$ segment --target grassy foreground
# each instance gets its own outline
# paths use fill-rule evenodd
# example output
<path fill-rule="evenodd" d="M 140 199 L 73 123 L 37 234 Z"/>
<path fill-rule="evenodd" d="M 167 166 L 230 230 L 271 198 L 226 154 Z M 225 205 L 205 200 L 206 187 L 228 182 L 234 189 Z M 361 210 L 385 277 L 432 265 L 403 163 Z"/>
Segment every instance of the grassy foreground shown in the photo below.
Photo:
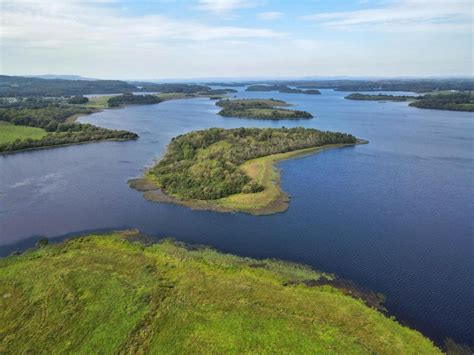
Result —
<path fill-rule="evenodd" d="M 18 139 L 22 140 L 23 139 L 30 139 L 37 140 L 42 138 L 46 135 L 46 131 L 40 128 L 31 127 L 25 126 L 20 126 L 14 125 L 8 122 L 0 121 L 0 144 L 10 143 Z"/>
<path fill-rule="evenodd" d="M 255 260 L 222 254 L 209 249 L 187 249 L 182 245 L 167 241 L 147 246 L 124 238 L 125 234 L 134 241 L 133 232 L 118 232 L 107 235 L 93 235 L 70 240 L 64 243 L 45 246 L 30 252 L 0 260 L 0 353 L 79 353 L 83 354 L 150 353 L 156 354 L 187 353 L 343 353 L 436 354 L 440 352 L 430 341 L 417 332 L 401 325 L 355 299 L 330 286 L 308 287 L 302 281 L 329 277 L 303 266 L 272 260 Z"/>

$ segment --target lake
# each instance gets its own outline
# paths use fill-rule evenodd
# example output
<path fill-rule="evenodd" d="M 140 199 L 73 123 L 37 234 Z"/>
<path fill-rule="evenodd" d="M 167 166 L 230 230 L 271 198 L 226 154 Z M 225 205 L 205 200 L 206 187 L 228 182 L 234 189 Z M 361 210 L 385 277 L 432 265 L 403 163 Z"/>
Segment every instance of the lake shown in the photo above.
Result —
<path fill-rule="evenodd" d="M 259 258 L 269 257 L 301 262 L 327 272 L 332 272 L 387 296 L 386 306 L 393 315 L 437 341 L 449 337 L 474 346 L 473 214 L 474 210 L 473 113 L 426 110 L 408 107 L 407 103 L 344 100 L 345 93 L 324 89 L 319 96 L 268 92 L 244 92 L 241 87 L 235 96 L 283 99 L 316 116 L 313 120 L 273 122 L 219 117 L 215 102 L 208 99 L 196 99 L 169 101 L 154 105 L 109 110 L 80 118 L 80 122 L 90 123 L 109 128 L 130 130 L 141 135 L 138 141 L 96 143 L 25 152 L 0 157 L 0 251 L 3 256 L 32 246 L 39 237 L 46 236 L 54 240 L 89 231 L 131 228 L 159 237 L 173 236 L 180 241 L 210 245 L 222 251 Z M 172 137 L 192 130 L 213 127 L 283 127 L 301 126 L 350 133 L 371 142 L 365 145 L 325 151 L 321 153 L 280 163 L 283 189 L 292 196 L 289 210 L 285 213 L 262 217 L 191 210 L 185 207 L 149 202 L 143 199 L 142 194 L 128 187 L 127 180 L 141 175 L 144 168 L 161 155 Z"/>

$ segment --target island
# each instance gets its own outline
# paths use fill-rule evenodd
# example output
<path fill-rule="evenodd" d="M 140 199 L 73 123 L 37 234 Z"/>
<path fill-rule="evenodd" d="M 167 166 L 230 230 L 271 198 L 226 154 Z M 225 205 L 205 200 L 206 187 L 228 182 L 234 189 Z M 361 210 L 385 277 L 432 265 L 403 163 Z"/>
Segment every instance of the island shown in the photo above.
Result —
<path fill-rule="evenodd" d="M 290 87 L 286 85 L 276 84 L 278 85 L 264 84 L 254 84 L 256 85 L 251 85 L 246 88 L 246 91 L 277 91 L 281 93 L 292 93 L 303 94 L 316 95 L 320 95 L 321 93 L 319 90 L 315 89 L 311 89 L 305 90 L 298 88 L 290 88 Z"/>
<path fill-rule="evenodd" d="M 410 106 L 418 108 L 442 110 L 461 111 L 474 112 L 474 94 L 471 92 L 436 92 L 428 94 L 416 96 L 398 95 L 388 95 L 384 94 L 372 95 L 357 93 L 353 93 L 345 97 L 345 99 L 356 100 L 379 101 L 411 101 L 409 105 Z"/>
<path fill-rule="evenodd" d="M 292 110 L 281 108 L 285 106 L 291 106 L 284 101 L 272 99 L 225 99 L 217 102 L 216 105 L 222 108 L 222 110 L 218 112 L 219 115 L 227 117 L 233 117 L 257 119 L 279 120 L 284 119 L 290 120 L 309 119 L 313 117 L 310 113 L 300 110 Z"/>
<path fill-rule="evenodd" d="M 147 171 L 142 178 L 128 180 L 131 187 L 144 192 L 144 198 L 151 201 L 179 204 L 196 209 L 205 209 L 223 212 L 243 212 L 256 215 L 271 214 L 284 211 L 288 208 L 289 198 L 282 190 L 279 183 L 279 173 L 274 167 L 275 163 L 282 160 L 317 152 L 325 149 L 365 143 L 351 135 L 337 132 L 326 132 L 298 127 L 299 128 L 243 128 L 229 129 L 215 128 L 187 133 L 173 138 L 161 160 Z"/>
<path fill-rule="evenodd" d="M 0 349 L 1 353 L 151 354 L 210 353 L 311 353 L 438 354 L 442 353 L 428 338 L 382 313 L 375 298 L 343 283 L 336 277 L 303 265 L 271 259 L 258 260 L 220 253 L 207 247 L 190 246 L 167 239 L 157 242 L 135 230 L 82 235 L 54 245 L 42 238 L 35 249 L 0 260 L 1 336 Z"/>
<path fill-rule="evenodd" d="M 448 92 L 428 94 L 421 97 L 417 98 L 417 100 L 409 104 L 410 106 L 418 108 L 427 109 L 458 111 L 474 112 L 474 95 L 472 91 L 470 92 Z"/>
<path fill-rule="evenodd" d="M 107 101 L 109 107 L 117 107 L 127 105 L 140 105 L 153 104 L 160 103 L 162 100 L 158 96 L 154 95 L 144 94 L 146 95 L 135 95 L 131 93 L 124 93 L 124 94 L 117 96 L 110 97 Z"/>
<path fill-rule="evenodd" d="M 353 93 L 345 97 L 345 99 L 354 100 L 376 101 L 398 101 L 402 102 L 403 101 L 412 100 L 417 98 L 416 96 L 412 96 L 400 95 L 401 96 L 393 95 L 381 94 L 373 95 L 357 93 Z"/>

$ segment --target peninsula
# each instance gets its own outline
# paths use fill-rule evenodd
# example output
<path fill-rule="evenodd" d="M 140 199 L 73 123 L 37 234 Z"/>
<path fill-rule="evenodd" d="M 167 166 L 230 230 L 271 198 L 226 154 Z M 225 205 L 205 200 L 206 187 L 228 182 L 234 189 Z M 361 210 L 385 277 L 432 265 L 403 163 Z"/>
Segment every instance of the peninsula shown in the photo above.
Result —
<path fill-rule="evenodd" d="M 286 353 L 360 353 L 441 354 L 432 342 L 421 334 L 382 314 L 372 302 L 354 288 L 340 287 L 337 278 L 302 265 L 276 260 L 258 260 L 220 253 L 205 247 L 191 247 L 165 239 L 157 243 L 134 230 L 82 236 L 59 244 L 49 244 L 43 239 L 36 249 L 0 260 L 0 296 L 2 308 L 0 315 L 0 352 L 5 353 L 94 353 L 107 354 L 128 353 L 145 354 L 168 353 L 272 353 L 276 351 Z"/>
<path fill-rule="evenodd" d="M 284 101 L 272 99 L 225 99 L 217 102 L 216 105 L 222 108 L 222 110 L 218 112 L 219 115 L 227 117 L 235 117 L 257 119 L 278 120 L 285 119 L 289 120 L 308 119 L 314 117 L 308 112 L 300 110 L 293 110 L 282 108 L 289 105 Z"/>
<path fill-rule="evenodd" d="M 129 180 L 130 187 L 144 192 L 144 198 L 154 201 L 174 203 L 197 209 L 205 209 L 226 212 L 243 212 L 257 215 L 264 214 L 271 214 L 285 211 L 288 207 L 289 198 L 281 189 L 279 182 L 279 173 L 274 167 L 275 162 L 305 154 L 314 153 L 324 149 L 364 143 L 351 135 L 337 132 L 324 132 L 313 129 L 297 128 L 245 128 L 229 129 L 213 128 L 208 130 L 196 131 L 173 138 L 163 158 L 154 166 L 148 170 L 143 178 Z"/>

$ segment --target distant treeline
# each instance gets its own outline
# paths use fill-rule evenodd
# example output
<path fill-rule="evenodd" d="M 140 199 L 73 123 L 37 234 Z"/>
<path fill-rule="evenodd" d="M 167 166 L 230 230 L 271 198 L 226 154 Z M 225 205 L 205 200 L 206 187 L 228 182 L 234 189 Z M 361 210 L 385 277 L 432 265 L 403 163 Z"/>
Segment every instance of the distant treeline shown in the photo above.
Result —
<path fill-rule="evenodd" d="M 148 92 L 177 93 L 194 94 L 201 93 L 218 95 L 237 91 L 227 88 L 214 90 L 210 87 L 205 85 L 180 83 L 161 83 L 139 82 L 128 82 L 117 80 L 77 80 L 55 79 L 47 79 L 32 77 L 10 76 L 0 75 L 0 97 L 50 97 L 73 96 L 80 96 L 90 94 L 106 94 L 136 92 Z"/>
<path fill-rule="evenodd" d="M 408 105 L 413 107 L 431 109 L 445 110 L 462 111 L 474 111 L 474 95 L 470 92 L 457 92 L 449 93 L 444 93 L 432 94 L 417 96 L 400 96 L 377 94 L 379 95 L 371 95 L 356 93 L 351 94 L 345 97 L 346 99 L 357 100 L 379 101 L 383 100 L 400 101 L 415 100 Z"/>
<path fill-rule="evenodd" d="M 300 89 L 334 89 L 340 91 L 402 91 L 423 93 L 448 90 L 469 91 L 474 90 L 474 79 L 468 78 L 449 78 L 445 79 L 385 79 L 363 80 L 345 79 L 331 80 L 327 79 L 323 80 L 290 80 L 292 81 L 279 80 L 261 81 L 223 82 L 209 83 L 209 85 L 232 86 L 259 86 L 259 91 L 263 90 L 268 91 L 270 89 L 261 87 L 262 85 L 271 86 L 271 91 L 279 91 L 279 87 L 284 86 L 291 86 Z"/>
<path fill-rule="evenodd" d="M 131 93 L 124 93 L 126 94 L 111 97 L 107 102 L 109 107 L 117 107 L 122 105 L 137 104 L 154 104 L 162 102 L 160 98 L 155 95 L 134 95 Z"/>
<path fill-rule="evenodd" d="M 374 95 L 370 95 L 358 93 L 354 93 L 345 97 L 345 99 L 355 100 L 376 101 L 405 101 L 407 100 L 417 98 L 413 96 L 399 95 L 401 96 L 393 95 L 388 95 L 382 94 Z"/>
<path fill-rule="evenodd" d="M 10 76 L 0 75 L 0 97 L 16 97 L 49 96 L 53 97 L 64 96 L 92 94 L 99 94 L 118 93 L 136 91 L 137 87 L 123 81 L 115 80 L 75 80 L 53 79 L 45 79 L 14 76 Z"/>
<path fill-rule="evenodd" d="M 434 109 L 442 110 L 463 111 L 474 112 L 474 95 L 471 93 L 446 93 L 442 94 L 425 95 L 419 98 L 415 101 L 408 105 L 419 108 Z"/>
<path fill-rule="evenodd" d="M 321 94 L 319 90 L 313 89 L 306 90 L 291 88 L 286 85 L 274 85 L 259 84 L 255 85 L 251 85 L 246 88 L 246 91 L 277 91 L 281 93 L 300 93 L 304 94 L 317 95 Z"/>
<path fill-rule="evenodd" d="M 246 161 L 259 157 L 330 144 L 355 143 L 356 139 L 354 136 L 337 132 L 324 132 L 313 129 L 297 128 L 282 128 L 278 129 L 266 128 L 245 128 L 229 129 L 214 128 L 206 130 L 192 132 L 174 138 L 168 146 L 167 151 L 162 160 L 150 170 L 160 187 L 168 193 L 183 199 L 214 200 L 237 193 L 251 193 L 261 191 L 263 188 L 242 171 L 239 166 Z"/>

